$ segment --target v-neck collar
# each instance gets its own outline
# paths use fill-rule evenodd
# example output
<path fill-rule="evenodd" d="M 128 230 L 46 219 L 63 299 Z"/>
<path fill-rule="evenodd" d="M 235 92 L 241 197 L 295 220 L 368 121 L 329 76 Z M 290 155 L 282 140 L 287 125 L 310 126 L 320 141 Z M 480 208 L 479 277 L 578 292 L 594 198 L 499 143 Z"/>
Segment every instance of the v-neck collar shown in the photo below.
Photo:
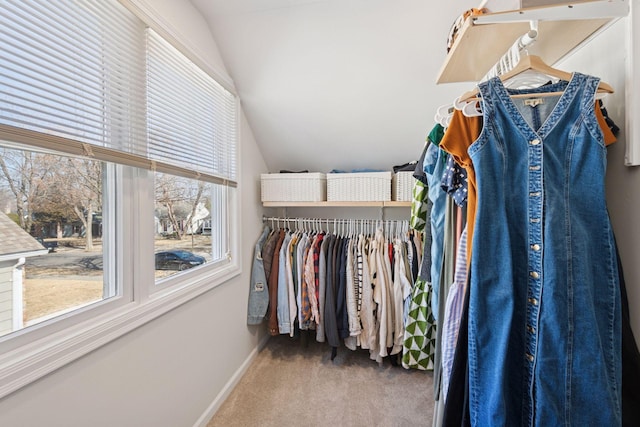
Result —
<path fill-rule="evenodd" d="M 583 79 L 580 73 L 574 72 L 569 82 L 563 81 L 531 89 L 507 89 L 499 77 L 491 78 L 488 83 L 493 87 L 497 100 L 498 98 L 509 112 L 512 120 L 525 134 L 537 137 L 544 137 L 555 125 L 565 113 L 569 104 L 577 92 L 577 88 Z M 537 131 L 529 124 L 513 101 L 510 96 L 518 94 L 529 94 L 533 95 L 552 92 L 563 91 L 551 112 L 545 119 Z"/>

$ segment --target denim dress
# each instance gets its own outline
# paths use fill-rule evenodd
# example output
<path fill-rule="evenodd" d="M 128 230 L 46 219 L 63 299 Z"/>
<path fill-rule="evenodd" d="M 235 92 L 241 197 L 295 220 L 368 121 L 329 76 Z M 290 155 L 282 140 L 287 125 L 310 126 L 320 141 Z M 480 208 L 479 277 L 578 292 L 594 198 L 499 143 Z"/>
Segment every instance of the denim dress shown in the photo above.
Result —
<path fill-rule="evenodd" d="M 469 314 L 469 405 L 472 424 L 478 426 L 615 426 L 621 425 L 621 310 L 618 269 L 613 234 L 605 202 L 606 148 L 594 111 L 594 96 L 599 82 L 598 78 L 574 73 L 570 81 L 524 91 L 507 90 L 497 77 L 479 85 L 483 106 L 484 126 L 478 138 L 468 150 L 477 175 L 478 199 L 470 274 Z M 536 97 L 535 92 L 557 92 L 563 95 Z M 525 98 L 510 98 L 515 93 L 533 94 Z"/>

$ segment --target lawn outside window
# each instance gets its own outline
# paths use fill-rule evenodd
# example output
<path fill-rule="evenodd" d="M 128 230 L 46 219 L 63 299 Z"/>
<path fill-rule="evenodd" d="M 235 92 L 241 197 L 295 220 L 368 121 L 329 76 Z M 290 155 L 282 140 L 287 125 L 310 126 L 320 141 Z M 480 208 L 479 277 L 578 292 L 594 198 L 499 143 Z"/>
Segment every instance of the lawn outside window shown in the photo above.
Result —
<path fill-rule="evenodd" d="M 0 8 L 3 48 L 0 52 L 0 234 L 4 246 L 0 250 L 0 398 L 240 273 L 236 243 L 238 235 L 236 181 L 238 99 L 116 0 L 67 1 L 34 0 L 27 2 L 5 2 Z"/>

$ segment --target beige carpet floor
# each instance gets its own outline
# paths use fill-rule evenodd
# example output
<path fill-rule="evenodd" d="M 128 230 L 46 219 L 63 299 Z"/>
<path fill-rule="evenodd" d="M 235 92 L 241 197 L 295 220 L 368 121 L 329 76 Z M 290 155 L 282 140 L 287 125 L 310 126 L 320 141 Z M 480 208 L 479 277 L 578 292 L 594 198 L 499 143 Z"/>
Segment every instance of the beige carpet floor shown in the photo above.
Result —
<path fill-rule="evenodd" d="M 380 366 L 369 358 L 368 350 L 351 351 L 343 347 L 338 350 L 337 356 L 332 362 L 330 348 L 313 340 L 293 339 L 286 336 L 271 337 L 266 346 L 258 355 L 229 397 L 210 421 L 206 427 L 271 427 L 296 426 L 373 427 L 431 426 L 433 414 L 433 372 L 406 370 L 399 366 L 393 366 L 388 359 Z"/>

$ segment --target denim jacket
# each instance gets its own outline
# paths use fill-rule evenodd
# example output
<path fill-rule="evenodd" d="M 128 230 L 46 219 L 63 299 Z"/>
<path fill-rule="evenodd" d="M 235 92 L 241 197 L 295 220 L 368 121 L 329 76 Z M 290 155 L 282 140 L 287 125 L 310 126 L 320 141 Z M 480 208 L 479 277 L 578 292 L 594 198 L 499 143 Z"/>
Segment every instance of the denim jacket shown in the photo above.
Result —
<path fill-rule="evenodd" d="M 270 231 L 269 227 L 265 226 L 262 233 L 255 246 L 254 257 L 252 265 L 250 288 L 248 303 L 247 324 L 252 325 L 260 324 L 264 320 L 267 310 L 269 302 L 269 296 L 262 256 L 262 248 Z"/>

